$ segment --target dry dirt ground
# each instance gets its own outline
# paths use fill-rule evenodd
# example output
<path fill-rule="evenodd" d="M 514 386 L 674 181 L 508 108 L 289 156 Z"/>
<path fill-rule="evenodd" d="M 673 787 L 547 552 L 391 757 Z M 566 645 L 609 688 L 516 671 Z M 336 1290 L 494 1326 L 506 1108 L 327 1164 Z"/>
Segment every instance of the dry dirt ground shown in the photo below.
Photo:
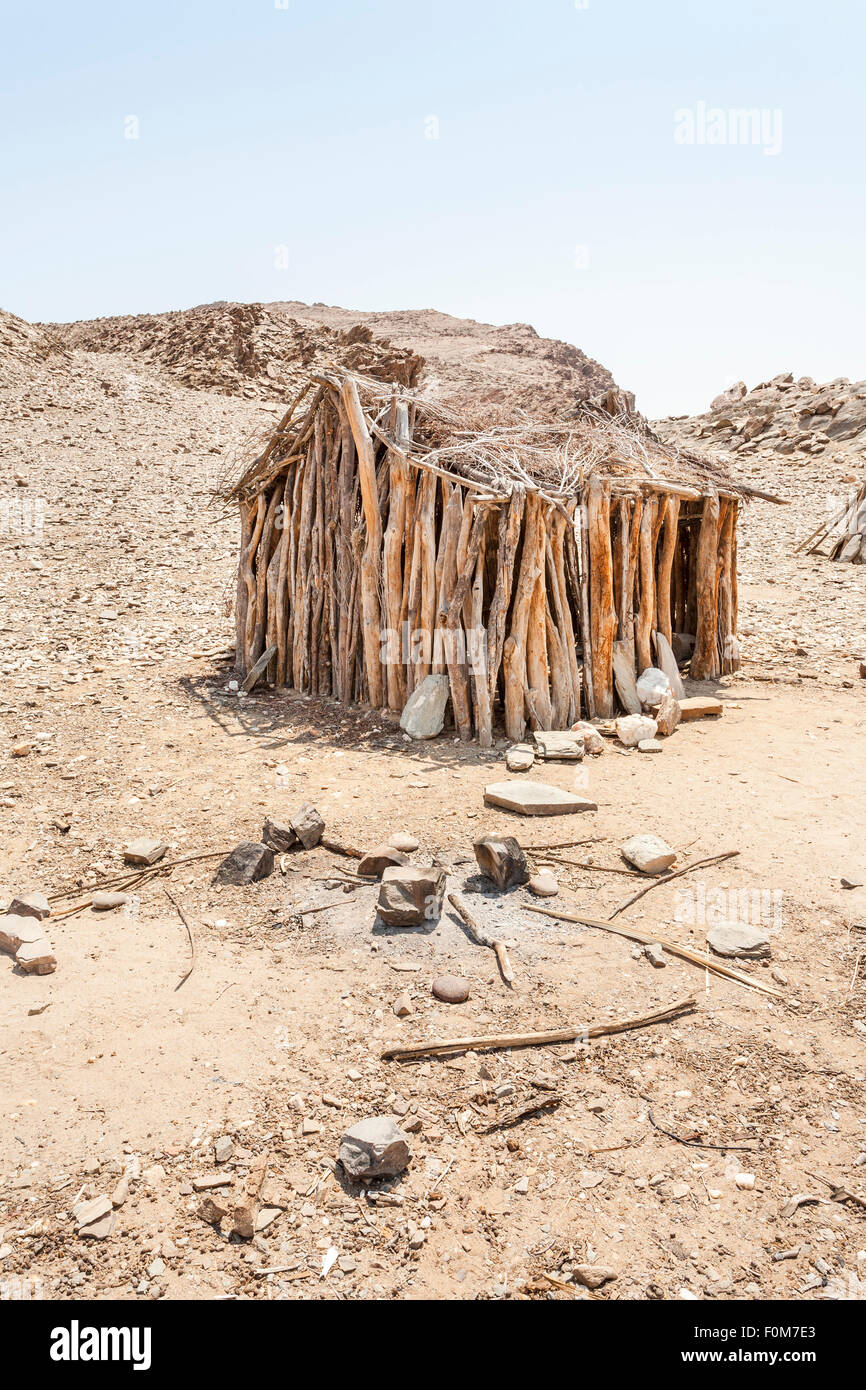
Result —
<path fill-rule="evenodd" d="M 483 808 L 483 785 L 504 776 L 504 744 L 485 754 L 448 736 L 411 746 L 384 716 L 269 691 L 242 698 L 229 689 L 235 522 L 209 503 L 213 482 L 247 438 L 273 421 L 277 405 L 185 387 L 116 353 L 32 353 L 26 343 L 0 385 L 0 499 L 4 505 L 0 604 L 0 899 L 32 886 L 54 893 L 121 870 L 123 846 L 137 834 L 165 840 L 172 858 L 229 849 L 306 800 L 318 806 L 332 834 L 363 847 L 404 829 L 420 840 L 416 863 L 438 858 L 508 945 L 517 980 L 512 991 L 449 911 L 428 930 L 377 930 L 373 888 L 344 883 L 353 866 L 323 849 L 286 855 L 282 871 L 247 889 L 214 886 L 215 859 L 195 860 L 146 885 L 127 910 L 50 919 L 57 973 L 26 977 L 0 955 L 0 1286 L 55 1298 L 856 1298 L 866 1293 L 866 1209 L 832 1197 L 824 1180 L 863 1193 L 866 1058 L 865 887 L 844 890 L 840 880 L 866 880 L 865 682 L 866 568 L 793 557 L 793 543 L 823 517 L 823 491 L 851 464 L 825 458 L 792 476 L 791 459 L 749 464 L 793 505 L 752 504 L 742 520 L 740 588 L 745 671 L 722 685 L 723 718 L 681 726 L 658 757 L 607 750 L 584 766 L 550 765 L 544 779 L 588 788 L 598 812 L 530 822 Z M 602 919 L 636 887 L 617 851 L 628 834 L 653 829 L 680 849 L 682 862 L 734 848 L 739 858 L 654 889 L 616 920 L 704 949 L 701 902 L 718 890 L 763 894 L 773 959 L 739 968 L 782 993 L 780 1000 L 674 960 L 656 970 L 626 938 L 525 912 L 526 889 L 497 898 L 475 877 L 471 840 L 485 829 L 513 832 L 526 846 L 587 839 L 564 855 L 598 867 L 561 866 L 558 904 Z M 691 995 L 698 1008 L 678 1021 L 594 1042 L 397 1064 L 380 1058 L 392 1042 L 574 1026 L 642 1014 Z M 254 1154 L 271 1154 L 270 1224 L 250 1242 L 230 1240 L 200 1219 L 192 1180 L 217 1173 L 240 1181 Z M 369 1114 L 391 1114 L 411 1132 L 413 1161 L 402 1178 L 366 1191 L 333 1170 L 342 1131 Z M 79 1239 L 71 1207 L 84 1196 L 110 1195 L 125 1172 L 130 1190 L 105 1241 Z M 431 997 L 431 978 L 451 971 L 472 982 L 468 1002 L 452 1007 Z M 561 1104 L 509 1128 L 486 1130 L 515 1106 L 555 1095 Z M 574 1270 L 591 1263 L 617 1274 L 596 1291 L 575 1282 Z M 227 1134 L 235 1141 L 229 1163 L 216 1167 L 212 1141 Z M 192 974 L 189 937 L 163 885 L 187 914 L 196 944 Z M 415 1012 L 398 1019 L 392 1004 L 407 989 Z"/>

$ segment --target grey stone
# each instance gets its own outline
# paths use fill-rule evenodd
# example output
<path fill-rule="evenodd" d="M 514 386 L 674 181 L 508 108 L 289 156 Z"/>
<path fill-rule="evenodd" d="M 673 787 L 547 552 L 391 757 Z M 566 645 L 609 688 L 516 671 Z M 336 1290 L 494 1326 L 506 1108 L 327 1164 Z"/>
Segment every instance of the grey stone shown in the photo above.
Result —
<path fill-rule="evenodd" d="M 677 659 L 670 644 L 662 632 L 655 632 L 655 638 L 658 666 L 668 678 L 672 695 L 678 700 L 685 696 L 685 690 L 679 670 Z"/>
<path fill-rule="evenodd" d="M 216 1138 L 214 1142 L 214 1156 L 216 1164 L 221 1164 L 227 1162 L 231 1157 L 234 1151 L 234 1142 L 231 1136 L 227 1135 L 223 1135 Z"/>
<path fill-rule="evenodd" d="M 434 737 L 442 731 L 446 707 L 450 692 L 450 682 L 447 673 L 427 676 L 409 697 L 403 709 L 400 719 L 400 726 L 411 738 L 420 740 Z"/>
<path fill-rule="evenodd" d="M 381 878 L 385 868 L 404 865 L 408 862 L 407 855 L 392 845 L 378 845 L 366 853 L 358 863 L 357 874 L 362 877 Z"/>
<path fill-rule="evenodd" d="M 531 781 L 507 781 L 488 785 L 484 792 L 485 804 L 511 810 L 523 815 L 554 815 L 569 814 L 598 809 L 596 803 L 549 784 Z"/>
<path fill-rule="evenodd" d="M 138 838 L 131 842 L 124 851 L 124 859 L 127 864 L 149 866 L 164 858 L 168 847 L 160 841 L 144 838 Z"/>
<path fill-rule="evenodd" d="M 10 904 L 8 912 L 24 917 L 28 916 L 41 921 L 50 916 L 50 907 L 47 897 L 40 891 L 33 890 L 14 898 Z"/>
<path fill-rule="evenodd" d="M 245 885 L 265 878 L 273 871 L 274 865 L 273 851 L 261 842 L 242 842 L 220 863 L 216 876 L 219 881 L 226 884 Z"/>
<path fill-rule="evenodd" d="M 473 841 L 474 853 L 481 872 L 495 883 L 502 890 L 526 883 L 530 876 L 525 854 L 514 837 L 487 834 Z"/>
<path fill-rule="evenodd" d="M 357 1180 L 399 1175 L 410 1162 L 411 1154 L 408 1136 L 389 1117 L 371 1117 L 356 1124 L 343 1135 L 338 1154 L 339 1161 L 347 1174 Z"/>
<path fill-rule="evenodd" d="M 651 874 L 658 874 L 669 868 L 676 861 L 676 852 L 660 837 L 650 832 L 633 836 L 621 846 L 621 852 L 624 858 L 642 873 Z"/>
<path fill-rule="evenodd" d="M 714 926 L 707 931 L 707 942 L 713 952 L 724 957 L 744 957 L 753 959 L 768 958 L 771 953 L 770 940 L 764 932 L 750 924 L 727 923 Z"/>
<path fill-rule="evenodd" d="M 647 944 L 644 948 L 644 954 L 647 960 L 656 968 L 665 968 L 667 964 L 662 947 L 659 943 L 655 942 Z"/>
<path fill-rule="evenodd" d="M 656 739 L 641 739 L 638 743 L 638 752 L 654 754 L 659 753 L 663 751 L 662 746 Z"/>
<path fill-rule="evenodd" d="M 120 892 L 101 891 L 93 894 L 91 901 L 91 907 L 97 911 L 105 911 L 127 905 L 131 900 L 130 895 Z"/>
<path fill-rule="evenodd" d="M 417 926 L 436 919 L 440 916 L 446 880 L 445 870 L 439 867 L 419 868 L 411 866 L 386 867 L 382 877 L 377 907 L 380 918 L 389 926 Z"/>
<path fill-rule="evenodd" d="M 265 819 L 262 831 L 262 842 L 276 852 L 284 853 L 297 843 L 297 837 L 292 827 L 288 823 L 280 822 L 269 817 Z"/>
<path fill-rule="evenodd" d="M 305 850 L 313 849 L 321 840 L 325 830 L 325 822 L 316 809 L 310 804 L 304 804 L 299 809 L 290 819 L 290 826 Z"/>
<path fill-rule="evenodd" d="M 571 731 L 537 730 L 534 735 L 537 750 L 545 760 L 578 761 L 583 759 L 585 749 L 582 734 Z"/>
<path fill-rule="evenodd" d="M 630 714 L 641 714 L 641 704 L 636 688 L 634 664 L 623 642 L 614 642 L 612 652 L 612 667 L 617 694 L 624 709 Z"/>

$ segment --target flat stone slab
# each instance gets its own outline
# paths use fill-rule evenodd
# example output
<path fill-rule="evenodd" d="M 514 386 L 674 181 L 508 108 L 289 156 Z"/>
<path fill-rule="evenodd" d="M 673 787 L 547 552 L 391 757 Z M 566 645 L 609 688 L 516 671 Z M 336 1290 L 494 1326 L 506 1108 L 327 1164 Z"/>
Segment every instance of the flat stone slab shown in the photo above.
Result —
<path fill-rule="evenodd" d="M 408 699 L 400 716 L 400 726 L 409 737 L 418 740 L 433 738 L 441 732 L 444 725 L 445 712 L 450 692 L 449 676 L 442 674 L 431 674 L 426 677 Z"/>
<path fill-rule="evenodd" d="M 485 805 L 494 806 L 528 816 L 561 815 L 598 810 L 596 803 L 550 784 L 526 780 L 501 782 L 488 785 L 483 792 Z"/>
<path fill-rule="evenodd" d="M 367 851 L 357 865 L 357 874 L 361 877 L 380 878 L 386 868 L 408 864 L 408 858 L 405 853 L 391 845 L 384 845 L 380 844 Z"/>
<path fill-rule="evenodd" d="M 159 841 L 145 838 L 139 838 L 129 843 L 124 852 L 124 859 L 126 863 L 134 865 L 150 866 L 162 859 L 167 851 L 167 846 Z"/>
<path fill-rule="evenodd" d="M 749 924 L 723 924 L 711 927 L 707 933 L 707 942 L 713 952 L 724 957 L 742 957 L 755 959 L 768 958 L 771 953 L 770 941 L 765 932 Z"/>
<path fill-rule="evenodd" d="M 723 707 L 721 702 L 710 697 L 701 696 L 683 697 L 679 702 L 681 718 L 684 722 L 700 718 L 721 716 L 723 712 Z"/>
<path fill-rule="evenodd" d="M 36 942 L 42 940 L 45 936 L 45 929 L 38 920 L 33 917 L 10 913 L 0 917 L 0 949 L 14 955 L 23 944 Z"/>
<path fill-rule="evenodd" d="M 539 730 L 534 733 L 534 739 L 539 755 L 546 760 L 579 761 L 583 759 L 585 749 L 582 734 L 572 731 L 547 731 Z"/>
<path fill-rule="evenodd" d="M 40 921 L 47 918 L 50 914 L 50 906 L 47 898 L 42 892 L 35 890 L 15 897 L 10 904 L 9 912 L 23 917 L 27 915 Z"/>

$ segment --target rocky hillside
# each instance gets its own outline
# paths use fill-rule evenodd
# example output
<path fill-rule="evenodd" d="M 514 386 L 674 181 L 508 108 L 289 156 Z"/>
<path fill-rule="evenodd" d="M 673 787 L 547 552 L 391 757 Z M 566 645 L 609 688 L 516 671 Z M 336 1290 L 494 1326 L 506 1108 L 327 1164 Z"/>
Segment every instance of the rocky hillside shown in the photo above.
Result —
<path fill-rule="evenodd" d="M 0 309 L 0 386 L 17 385 L 22 388 L 26 387 L 35 368 L 52 358 L 68 358 L 58 333 L 29 323 Z"/>
<path fill-rule="evenodd" d="M 866 448 L 866 381 L 853 382 L 841 377 L 820 386 L 807 376 L 794 380 L 792 373 L 784 373 L 749 390 L 742 381 L 716 397 L 707 413 L 696 417 L 674 417 L 657 423 L 658 432 L 681 443 L 722 450 L 744 460 L 756 455 L 815 456 L 841 446 L 854 458 Z"/>
<path fill-rule="evenodd" d="M 259 399 L 285 400 L 310 369 L 330 364 L 405 384 L 420 384 L 426 393 L 454 401 L 471 395 L 475 402 L 501 402 L 553 416 L 571 412 L 577 400 L 599 397 L 617 386 L 609 372 L 570 344 L 542 338 L 529 325 L 517 324 L 495 327 L 430 311 L 367 313 L 302 303 L 238 304 L 221 302 L 166 314 L 125 316 L 51 326 L 50 331 L 67 347 L 93 353 L 121 354 L 129 361 L 163 369 L 184 385 Z"/>
<path fill-rule="evenodd" d="M 309 370 L 330 364 L 407 385 L 415 384 L 423 360 L 413 351 L 373 337 L 372 332 L 360 323 L 339 331 L 320 325 L 309 326 L 261 304 L 232 304 L 221 302 L 176 312 L 101 319 L 56 326 L 54 330 L 67 346 L 89 352 L 120 354 L 130 361 L 164 369 L 183 385 L 253 398 L 282 400 L 293 393 Z"/>
<path fill-rule="evenodd" d="M 269 305 L 270 309 L 288 315 L 300 323 L 343 331 L 359 323 L 398 346 L 413 348 L 425 358 L 424 391 L 452 399 L 471 393 L 476 402 L 506 402 L 535 413 L 557 415 L 571 411 L 577 399 L 597 399 L 617 385 L 609 371 L 570 343 L 541 337 L 530 325 L 518 323 L 496 326 L 458 318 L 433 310 L 403 310 L 388 312 L 360 312 L 317 303 L 312 305 L 291 301 Z"/>

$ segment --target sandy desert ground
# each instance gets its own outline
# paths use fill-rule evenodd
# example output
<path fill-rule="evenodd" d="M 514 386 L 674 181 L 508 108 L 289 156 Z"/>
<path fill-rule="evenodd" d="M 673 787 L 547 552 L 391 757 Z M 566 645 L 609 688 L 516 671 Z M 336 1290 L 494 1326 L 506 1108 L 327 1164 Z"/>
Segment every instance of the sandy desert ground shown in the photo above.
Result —
<path fill-rule="evenodd" d="M 280 391 L 187 384 L 164 363 L 122 350 L 97 351 L 6 325 L 0 382 L 0 675 L 0 899 L 30 888 L 83 891 L 123 867 L 123 847 L 137 835 L 165 841 L 171 858 L 225 852 L 306 801 L 317 806 L 334 836 L 363 848 L 404 830 L 420 841 L 414 862 L 440 861 L 507 942 L 517 981 L 511 990 L 451 912 L 420 932 L 375 928 L 375 887 L 351 884 L 352 863 L 321 848 L 285 856 L 284 871 L 242 889 L 212 883 L 217 858 L 196 859 L 145 885 L 124 910 L 52 917 L 47 924 L 59 966 L 50 976 L 25 975 L 0 954 L 0 1281 L 33 1281 L 46 1298 L 490 1298 L 613 1299 L 862 1297 L 866 1288 L 866 1110 L 866 849 L 866 679 L 866 568 L 792 553 L 852 476 L 864 476 L 858 435 L 805 455 L 758 448 L 731 455 L 739 475 L 790 500 L 787 506 L 752 502 L 741 520 L 740 601 L 744 670 L 719 685 L 723 718 L 682 725 L 656 758 L 607 746 L 602 757 L 544 768 L 546 781 L 588 787 L 599 811 L 560 820 L 526 821 L 483 807 L 483 786 L 503 777 L 505 742 L 484 753 L 446 733 L 430 743 L 408 743 L 391 717 L 281 692 L 230 690 L 236 519 L 213 501 L 213 488 L 280 412 Z M 616 920 L 704 950 L 700 894 L 742 891 L 772 903 L 772 958 L 737 967 L 779 993 L 773 997 L 672 958 L 657 970 L 627 938 L 525 912 L 529 893 L 491 894 L 477 876 L 471 840 L 487 828 L 515 834 L 526 847 L 575 840 L 553 904 L 604 919 L 636 887 L 618 852 L 627 835 L 653 829 L 689 860 L 737 849 L 737 858 L 653 890 Z M 675 1022 L 595 1041 L 399 1064 L 380 1057 L 389 1044 L 440 1037 L 559 1028 L 643 1014 L 691 995 L 698 1008 Z M 356 1119 L 391 1114 L 411 1135 L 413 1159 L 403 1178 L 364 1190 L 334 1169 L 340 1136 Z M 266 1220 L 252 1240 L 230 1239 L 201 1218 L 195 1180 L 216 1176 L 240 1184 L 256 1155 L 270 1154 Z M 119 1199 L 106 1239 L 81 1239 L 73 1206 L 114 1192 Z M 470 980 L 469 1000 L 450 1006 L 431 997 L 431 978 L 448 972 Z M 511 1110 L 552 1097 L 560 1103 L 508 1128 L 495 1127 Z M 188 933 L 165 887 L 189 919 L 196 947 L 192 974 Z M 661 427 L 682 438 L 699 426 L 681 420 Z M 231 1155 L 217 1164 L 213 1140 L 224 1135 Z M 393 1004 L 405 990 L 413 1012 L 397 1018 Z"/>

